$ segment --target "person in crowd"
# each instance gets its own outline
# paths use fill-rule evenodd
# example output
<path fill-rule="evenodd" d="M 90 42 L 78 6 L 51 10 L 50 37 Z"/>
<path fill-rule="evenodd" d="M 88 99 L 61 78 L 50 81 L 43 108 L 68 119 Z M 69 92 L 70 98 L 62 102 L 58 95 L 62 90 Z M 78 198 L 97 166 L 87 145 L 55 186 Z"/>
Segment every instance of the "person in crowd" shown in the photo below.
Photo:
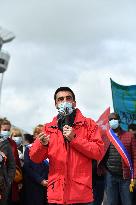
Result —
<path fill-rule="evenodd" d="M 128 131 L 132 133 L 136 139 L 136 124 L 130 124 L 128 127 Z M 136 180 L 133 182 L 135 182 L 135 186 L 133 194 L 133 205 L 135 205 L 136 203 Z M 135 148 L 136 150 L 136 147 Z"/>
<path fill-rule="evenodd" d="M 43 205 L 47 204 L 46 189 L 48 182 L 47 180 L 48 176 L 48 164 L 46 161 L 40 162 L 42 163 L 37 164 L 31 161 L 29 155 L 29 148 L 31 147 L 31 142 L 32 144 L 31 138 L 29 134 L 28 134 L 26 135 L 25 136 L 25 141 L 27 137 L 27 144 L 24 155 L 24 204 L 27 205 Z M 34 129 L 34 133 L 35 137 L 33 137 L 33 142 L 39 134 L 41 129 L 41 125 L 39 125 Z M 29 142 L 30 144 L 28 144 Z"/>
<path fill-rule="evenodd" d="M 86 204 L 91 205 L 93 201 L 92 184 L 92 159 L 100 160 L 102 156 L 104 151 L 104 147 L 97 124 L 91 119 L 83 116 L 80 110 L 76 108 L 76 104 L 75 95 L 73 91 L 68 87 L 61 87 L 56 90 L 54 95 L 55 105 L 58 111 L 58 115 L 54 118 L 52 122 L 45 124 L 43 131 L 35 141 L 32 145 L 30 149 L 30 157 L 33 162 L 38 163 L 43 161 L 47 156 L 49 159 L 49 166 L 48 189 L 47 193 L 48 199 L 48 203 L 53 204 Z"/>
<path fill-rule="evenodd" d="M 16 167 L 14 158 L 10 144 L 7 139 L 9 137 L 10 133 L 10 129 L 8 125 L 2 123 L 2 120 L 0 123 L 0 204 L 3 205 L 7 205 L 8 203 L 8 196 L 10 192 L 11 186 L 11 184 L 13 181 L 15 174 Z"/>
<path fill-rule="evenodd" d="M 23 166 L 24 160 L 24 152 L 23 139 L 23 135 L 20 129 L 18 128 L 12 128 L 11 131 L 11 139 L 13 139 L 16 143 L 18 151 L 19 159 L 20 159 L 21 167 Z"/>
<path fill-rule="evenodd" d="M 15 160 L 16 165 L 16 169 L 18 172 L 18 167 L 20 171 L 21 170 L 21 166 L 18 153 L 17 149 L 17 145 L 16 145 L 15 141 L 10 138 L 11 125 L 10 121 L 5 118 L 3 118 L 0 123 L 1 123 L 1 129 L 5 129 L 5 132 L 7 129 L 8 133 L 7 131 L 7 136 L 6 136 L 9 143 L 11 147 L 13 155 Z M 11 188 L 9 199 L 9 205 L 15 205 L 19 204 L 19 203 L 20 197 L 19 199 L 20 194 L 19 183 L 21 182 L 17 181 L 16 180 L 16 175 L 15 173 L 15 177 L 12 183 Z M 22 174 L 19 171 L 20 175 Z M 18 173 L 17 171 L 16 173 Z"/>
<path fill-rule="evenodd" d="M 25 133 L 24 136 L 24 145 L 26 150 L 26 147 L 34 142 L 34 140 L 33 135 L 29 134 L 30 133 Z"/>
<path fill-rule="evenodd" d="M 18 179 L 17 181 L 16 179 L 16 183 L 18 181 L 19 195 L 19 200 L 18 204 L 22 204 L 23 190 L 23 172 L 24 156 L 24 152 L 23 139 L 23 135 L 20 129 L 18 128 L 13 127 L 11 130 L 11 133 L 10 138 L 15 141 L 15 144 L 16 142 L 19 157 L 21 166 L 21 170 L 20 167 L 17 167 L 17 169 L 19 173 L 20 175 L 21 173 L 21 179 L 19 175 Z"/>
<path fill-rule="evenodd" d="M 34 129 L 33 134 L 34 141 L 38 136 L 39 138 L 39 134 L 42 132 L 43 128 L 43 125 L 42 124 L 38 124 Z"/>
<path fill-rule="evenodd" d="M 132 192 L 131 192 L 134 184 L 133 183 L 133 176 L 136 177 L 136 140 L 132 134 L 132 133 L 124 131 L 121 127 L 120 124 L 120 119 L 118 114 L 116 113 L 111 113 L 109 116 L 109 124 L 110 128 L 105 136 L 105 152 L 104 156 L 102 160 L 99 164 L 99 166 L 103 167 L 104 166 L 106 170 L 106 182 L 107 204 L 110 205 L 119 205 L 117 204 L 126 205 L 132 205 Z M 129 166 L 127 163 L 129 160 Z"/>

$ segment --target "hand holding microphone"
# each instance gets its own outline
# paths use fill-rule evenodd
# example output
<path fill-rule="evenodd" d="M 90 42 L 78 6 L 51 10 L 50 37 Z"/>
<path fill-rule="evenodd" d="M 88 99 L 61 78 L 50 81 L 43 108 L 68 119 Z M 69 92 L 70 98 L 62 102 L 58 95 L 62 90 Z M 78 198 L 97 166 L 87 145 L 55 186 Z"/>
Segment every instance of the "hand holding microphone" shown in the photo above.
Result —
<path fill-rule="evenodd" d="M 75 138 L 75 134 L 72 127 L 71 127 L 67 125 L 66 124 L 63 128 L 63 135 L 67 141 L 68 139 L 69 143 L 71 140 Z"/>

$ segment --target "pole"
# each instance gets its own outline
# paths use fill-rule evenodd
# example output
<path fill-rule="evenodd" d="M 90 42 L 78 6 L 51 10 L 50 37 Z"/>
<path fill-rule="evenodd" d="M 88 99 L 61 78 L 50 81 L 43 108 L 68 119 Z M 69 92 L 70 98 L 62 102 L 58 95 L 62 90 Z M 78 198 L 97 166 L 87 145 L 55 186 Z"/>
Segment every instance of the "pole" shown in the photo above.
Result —
<path fill-rule="evenodd" d="M 0 112 L 2 110 L 1 107 L 1 99 L 2 91 L 2 87 L 3 81 L 4 73 L 1 74 L 0 87 Z"/>
<path fill-rule="evenodd" d="M 2 89 L 3 77 L 3 73 L 2 73 L 0 81 L 0 113 L 1 111 L 1 95 Z M 3 43 L 1 37 L 0 39 L 0 53 L 1 51 L 2 45 Z"/>
<path fill-rule="evenodd" d="M 1 76 L 0 83 L 0 111 L 1 109 L 1 100 L 2 88 L 4 73 L 7 69 L 8 64 L 10 57 L 10 55 L 3 52 L 2 53 L 2 48 L 3 44 L 7 43 L 11 41 L 15 38 L 15 35 L 11 32 L 7 30 L 0 27 L 0 48 L 1 58 L 3 59 L 0 59 L 4 61 L 0 62 L 0 72 Z"/>

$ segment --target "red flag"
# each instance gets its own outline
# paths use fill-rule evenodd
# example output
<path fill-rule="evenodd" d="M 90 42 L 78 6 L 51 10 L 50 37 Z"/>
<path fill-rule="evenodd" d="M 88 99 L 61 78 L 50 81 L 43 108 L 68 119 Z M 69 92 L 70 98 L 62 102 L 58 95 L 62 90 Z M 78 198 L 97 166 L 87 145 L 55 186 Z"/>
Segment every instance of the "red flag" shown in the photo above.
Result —
<path fill-rule="evenodd" d="M 110 107 L 108 107 L 99 118 L 96 123 L 98 124 L 98 125 L 101 129 L 101 134 L 104 135 L 106 130 L 107 130 L 108 127 L 109 129 L 108 117 L 110 113 Z"/>
<path fill-rule="evenodd" d="M 107 150 L 107 148 L 110 142 L 109 141 L 107 137 L 107 135 L 106 131 L 109 127 L 108 117 L 110 113 L 110 107 L 108 107 L 102 114 L 99 118 L 96 123 L 97 123 L 100 128 L 101 133 L 101 137 L 104 143 L 104 149 L 105 151 L 103 156 L 104 156 Z M 103 168 L 101 168 L 97 170 L 99 176 L 100 175 L 103 173 L 104 173 Z M 98 163 L 99 165 L 99 162 Z"/>

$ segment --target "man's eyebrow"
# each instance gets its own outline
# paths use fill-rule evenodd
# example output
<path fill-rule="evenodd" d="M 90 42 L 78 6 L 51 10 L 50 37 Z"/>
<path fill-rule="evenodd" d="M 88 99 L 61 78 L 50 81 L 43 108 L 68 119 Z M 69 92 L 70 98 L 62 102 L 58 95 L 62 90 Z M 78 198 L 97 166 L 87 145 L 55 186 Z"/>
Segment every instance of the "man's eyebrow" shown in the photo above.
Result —
<path fill-rule="evenodd" d="M 66 95 L 68 96 L 62 96 L 58 97 L 58 99 L 63 98 L 67 98 L 68 97 L 72 98 L 72 96 L 70 95 Z"/>
<path fill-rule="evenodd" d="M 58 97 L 58 99 L 63 99 L 65 97 L 61 96 L 63 97 Z"/>

